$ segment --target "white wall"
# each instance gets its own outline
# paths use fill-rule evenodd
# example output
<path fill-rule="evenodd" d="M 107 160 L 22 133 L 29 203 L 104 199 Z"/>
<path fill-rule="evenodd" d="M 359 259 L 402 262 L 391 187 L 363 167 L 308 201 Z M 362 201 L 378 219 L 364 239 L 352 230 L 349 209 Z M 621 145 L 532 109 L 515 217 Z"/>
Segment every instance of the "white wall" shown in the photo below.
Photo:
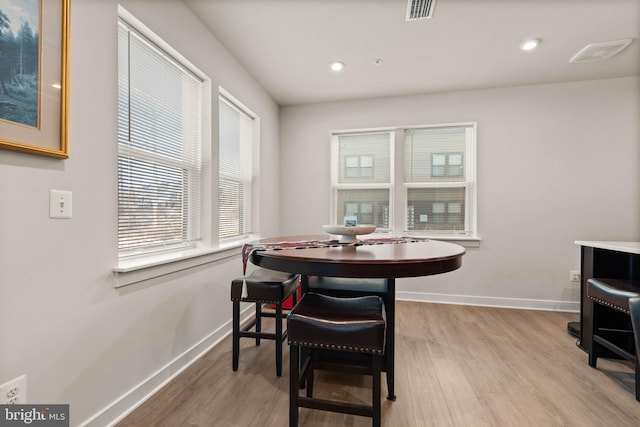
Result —
<path fill-rule="evenodd" d="M 470 249 L 460 271 L 430 278 L 400 281 L 401 297 L 479 302 L 524 299 L 524 305 L 558 305 L 577 301 L 576 289 L 567 282 L 568 270 L 579 267 L 574 239 L 639 240 L 639 81 L 635 78 L 349 102 L 284 108 L 280 111 L 268 95 L 219 44 L 180 1 L 125 0 L 123 5 L 188 59 L 261 117 L 261 228 L 265 235 L 319 232 L 328 219 L 329 131 L 335 129 L 459 121 L 478 121 L 480 249 Z M 108 423 L 228 331 L 230 315 L 229 281 L 241 272 L 238 256 L 118 290 L 114 289 L 112 269 L 116 262 L 116 21 L 116 0 L 73 0 L 71 30 L 70 159 L 58 160 L 0 150 L 0 383 L 27 373 L 29 403 L 70 403 L 72 426 L 86 422 L 99 427 Z M 73 191 L 73 219 L 67 220 L 48 219 L 49 189 Z"/>
<path fill-rule="evenodd" d="M 69 160 L 59 160 L 0 150 L 0 383 L 27 373 L 29 403 L 70 403 L 72 425 L 79 425 L 99 413 L 91 425 L 104 426 L 230 329 L 231 305 L 229 298 L 229 281 L 241 274 L 241 263 L 236 250 L 231 258 L 118 290 L 114 289 L 112 269 L 117 260 L 116 74 L 117 2 L 113 0 L 72 1 Z M 212 79 L 214 89 L 219 84 L 259 115 L 262 121 L 261 180 L 261 217 L 262 229 L 267 236 L 279 233 L 278 164 L 278 106 L 215 39 L 180 1 L 151 2 L 140 0 L 122 2 L 125 7 Z M 49 189 L 60 189 L 73 191 L 73 218 L 69 220 L 48 219 Z"/>
<path fill-rule="evenodd" d="M 579 250 L 574 240 L 640 240 L 640 86 L 638 77 L 473 91 L 286 107 L 281 109 L 280 123 L 283 172 L 281 186 L 282 213 L 281 223 L 284 234 L 318 233 L 329 220 L 329 134 L 332 130 L 474 121 L 478 124 L 478 228 L 482 241 L 479 248 L 468 248 L 461 269 L 452 273 L 427 278 L 403 279 L 397 284 L 398 298 L 548 309 L 578 310 L 579 288 L 568 281 L 569 270 L 580 270 Z"/>

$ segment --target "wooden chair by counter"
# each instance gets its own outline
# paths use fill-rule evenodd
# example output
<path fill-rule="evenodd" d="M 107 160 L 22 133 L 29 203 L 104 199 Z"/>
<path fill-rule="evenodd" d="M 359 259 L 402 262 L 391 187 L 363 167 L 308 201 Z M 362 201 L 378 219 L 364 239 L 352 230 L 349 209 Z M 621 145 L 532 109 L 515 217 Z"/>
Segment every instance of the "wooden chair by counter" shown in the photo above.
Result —
<path fill-rule="evenodd" d="M 591 302 L 592 318 L 593 343 L 589 356 L 589 365 L 595 369 L 598 357 L 607 357 L 613 354 L 634 363 L 635 375 L 635 392 L 636 400 L 640 401 L 640 363 L 637 356 L 637 347 L 638 337 L 634 335 L 630 310 L 631 306 L 630 299 L 640 298 L 640 281 L 602 278 L 593 278 L 588 280 L 587 289 L 587 294 Z M 634 313 L 639 309 L 635 302 Z"/>
<path fill-rule="evenodd" d="M 385 348 L 386 323 L 383 299 L 376 296 L 353 298 L 339 298 L 313 293 L 306 293 L 291 311 L 287 319 L 288 341 L 290 348 L 290 408 L 289 413 L 290 427 L 298 426 L 299 407 L 371 417 L 374 427 L 381 426 L 381 366 Z M 345 402 L 322 399 L 313 397 L 314 378 L 314 369 L 326 369 L 372 375 L 372 402 L 370 406 Z M 345 353 L 357 353 L 363 356 L 367 364 L 328 363 L 327 359 L 333 355 L 337 356 Z M 306 397 L 299 396 L 301 380 L 306 382 Z M 300 348 L 308 349 L 301 366 Z M 317 355 L 321 352 L 326 356 L 321 359 Z"/>
<path fill-rule="evenodd" d="M 297 301 L 297 290 L 299 286 L 299 275 L 275 271 L 257 267 L 249 276 L 233 279 L 231 287 L 231 299 L 233 303 L 233 338 L 233 345 L 232 356 L 233 370 L 237 371 L 239 362 L 240 338 L 255 338 L 256 345 L 260 345 L 260 339 L 274 340 L 276 351 L 276 371 L 278 377 L 282 375 L 282 344 L 288 333 L 282 329 L 283 319 L 287 317 L 283 312 L 283 303 L 292 295 L 294 306 Z M 248 302 L 255 303 L 255 318 L 244 327 L 240 327 L 240 302 Z M 275 334 L 262 331 L 262 317 L 275 317 Z M 275 313 L 270 311 L 262 311 L 265 304 L 275 305 Z"/>

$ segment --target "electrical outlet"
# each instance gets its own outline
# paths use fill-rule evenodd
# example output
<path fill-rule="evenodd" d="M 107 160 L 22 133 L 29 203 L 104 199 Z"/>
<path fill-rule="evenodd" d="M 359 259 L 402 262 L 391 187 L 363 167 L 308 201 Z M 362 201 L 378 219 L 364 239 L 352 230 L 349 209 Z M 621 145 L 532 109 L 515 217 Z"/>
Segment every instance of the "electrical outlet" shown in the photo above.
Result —
<path fill-rule="evenodd" d="M 22 375 L 1 385 L 0 386 L 0 404 L 23 404 L 27 403 L 27 379 L 26 375 Z"/>
<path fill-rule="evenodd" d="M 569 278 L 570 282 L 580 282 L 581 278 L 580 275 L 580 271 L 575 270 L 571 270 L 569 273 Z"/>

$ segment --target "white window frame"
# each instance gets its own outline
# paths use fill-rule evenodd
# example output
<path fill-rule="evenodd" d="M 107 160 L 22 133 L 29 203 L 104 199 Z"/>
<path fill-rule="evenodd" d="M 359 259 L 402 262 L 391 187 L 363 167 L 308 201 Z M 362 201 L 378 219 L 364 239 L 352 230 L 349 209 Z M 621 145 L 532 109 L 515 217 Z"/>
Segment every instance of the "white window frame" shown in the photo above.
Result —
<path fill-rule="evenodd" d="M 244 179 L 238 181 L 236 177 L 224 177 L 228 179 L 244 183 L 246 187 L 249 191 L 244 194 L 244 232 L 238 235 L 229 237 L 223 237 L 219 235 L 219 210 L 216 225 L 216 233 L 220 247 L 229 247 L 251 239 L 255 238 L 259 229 L 259 225 L 257 220 L 259 205 L 257 201 L 258 194 L 259 158 L 260 120 L 259 116 L 227 91 L 223 88 L 219 86 L 219 102 L 223 102 L 235 109 L 240 113 L 251 119 L 251 127 L 250 160 L 244 175 Z M 219 171 L 218 176 L 218 180 L 224 175 Z M 219 208 L 217 201 L 215 205 Z"/>
<path fill-rule="evenodd" d="M 212 162 L 212 109 L 211 103 L 212 99 L 211 80 L 182 55 L 170 46 L 123 7 L 118 4 L 118 18 L 159 47 L 167 54 L 202 79 L 201 144 L 201 181 L 199 221 L 200 233 L 200 239 L 192 245 L 184 246 L 169 250 L 150 252 L 133 255 L 118 257 L 117 265 L 113 267 L 114 275 L 114 286 L 119 287 L 132 284 L 211 262 L 216 262 L 231 255 L 222 252 L 217 243 L 217 215 L 213 206 L 213 184 L 218 182 L 215 173 L 215 166 Z"/>
<path fill-rule="evenodd" d="M 390 192 L 389 211 L 390 229 L 376 230 L 376 233 L 387 233 L 395 235 L 409 234 L 443 240 L 470 241 L 479 241 L 477 221 L 477 122 L 450 123 L 406 126 L 400 127 L 342 130 L 331 132 L 331 188 L 330 211 L 329 216 L 331 223 L 342 224 L 342 219 L 337 217 L 337 210 L 338 191 L 342 189 L 365 189 L 388 188 Z M 441 182 L 419 183 L 404 182 L 404 130 L 415 129 L 443 128 L 447 127 L 462 127 L 467 128 L 465 146 L 465 181 L 459 182 Z M 339 184 L 339 150 L 338 141 L 340 135 L 359 133 L 379 133 L 382 132 L 391 132 L 390 144 L 391 176 L 389 184 Z M 449 233 L 441 232 L 408 230 L 407 199 L 408 190 L 412 188 L 465 188 L 465 223 L 468 227 L 468 233 L 461 232 Z"/>
<path fill-rule="evenodd" d="M 406 130 L 415 129 L 452 128 L 463 127 L 467 130 L 465 145 L 466 150 L 464 156 L 465 160 L 464 171 L 465 181 L 455 182 L 403 183 L 404 188 L 402 192 L 403 197 L 402 204 L 403 207 L 407 206 L 407 198 L 408 190 L 414 188 L 465 188 L 465 224 L 469 227 L 468 233 L 464 232 L 455 232 L 457 233 L 427 231 L 429 232 L 408 230 L 408 216 L 404 210 L 404 222 L 402 228 L 402 232 L 406 234 L 419 235 L 436 238 L 467 239 L 478 239 L 477 224 L 477 183 L 476 168 L 477 122 L 464 122 L 462 123 L 453 123 L 402 127 L 402 134 Z M 449 175 L 445 174 L 444 179 Z M 404 144 L 404 138 L 401 139 Z"/>
<path fill-rule="evenodd" d="M 145 27 L 139 29 L 140 25 L 132 24 L 123 18 L 119 18 L 119 25 L 126 29 L 128 33 L 147 44 L 150 49 L 157 52 L 157 56 L 165 58 L 167 63 L 171 63 L 177 68 L 199 80 L 198 113 L 200 120 L 198 124 L 196 137 L 190 145 L 184 145 L 182 157 L 174 157 L 151 151 L 134 147 L 118 142 L 118 158 L 127 158 L 163 167 L 174 168 L 185 172 L 187 187 L 185 205 L 186 212 L 182 217 L 186 232 L 180 242 L 165 242 L 159 241 L 153 246 L 141 245 L 119 250 L 119 258 L 125 258 L 133 256 L 148 256 L 164 251 L 182 250 L 195 247 L 201 236 L 201 211 L 202 163 L 203 127 L 202 123 L 204 110 L 203 106 L 207 93 L 206 77 L 189 62 L 182 58 L 175 58 L 173 49 L 165 42 L 157 36 L 149 37 Z M 131 104 L 130 97 L 124 101 Z M 132 129 L 132 123 L 129 123 L 129 129 Z"/>
<path fill-rule="evenodd" d="M 338 192 L 341 190 L 376 189 L 388 189 L 389 193 L 389 224 L 393 225 L 395 190 L 394 186 L 395 178 L 395 149 L 394 151 L 395 131 L 391 128 L 378 128 L 372 129 L 337 131 L 331 133 L 331 188 L 330 211 L 330 222 L 333 224 L 342 224 L 345 218 L 337 218 L 337 208 Z M 347 134 L 358 134 L 360 133 L 369 133 L 374 134 L 389 133 L 390 137 L 390 160 L 389 183 L 356 184 L 352 183 L 340 183 L 339 180 L 340 173 L 339 168 L 339 136 Z M 392 228 L 387 229 L 379 229 L 377 233 L 384 232 L 393 232 Z M 358 157 L 367 157 L 369 154 L 364 154 Z"/>

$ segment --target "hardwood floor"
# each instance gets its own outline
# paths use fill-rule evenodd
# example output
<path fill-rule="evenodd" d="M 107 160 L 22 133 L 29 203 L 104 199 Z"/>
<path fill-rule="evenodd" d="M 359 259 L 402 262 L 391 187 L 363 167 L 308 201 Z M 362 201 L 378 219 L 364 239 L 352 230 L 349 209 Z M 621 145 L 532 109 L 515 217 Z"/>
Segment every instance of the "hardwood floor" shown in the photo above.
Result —
<path fill-rule="evenodd" d="M 577 314 L 398 301 L 397 306 L 396 351 L 396 402 L 382 400 L 383 426 L 636 426 L 640 425 L 640 404 L 634 397 L 634 377 L 632 365 L 600 358 L 596 370 L 587 365 L 587 354 L 576 346 L 576 339 L 566 333 L 566 323 L 577 320 Z M 288 347 L 285 343 L 283 377 L 275 376 L 274 342 L 265 340 L 258 348 L 250 338 L 241 340 L 240 366 L 237 372 L 231 370 L 231 339 L 228 337 L 120 423 L 117 427 L 180 426 L 205 427 L 288 426 Z M 316 387 L 318 396 L 368 402 L 370 378 L 321 372 Z M 371 420 L 367 418 L 300 409 L 300 426 L 371 426 Z M 387 395 L 383 377 L 383 396 Z"/>

